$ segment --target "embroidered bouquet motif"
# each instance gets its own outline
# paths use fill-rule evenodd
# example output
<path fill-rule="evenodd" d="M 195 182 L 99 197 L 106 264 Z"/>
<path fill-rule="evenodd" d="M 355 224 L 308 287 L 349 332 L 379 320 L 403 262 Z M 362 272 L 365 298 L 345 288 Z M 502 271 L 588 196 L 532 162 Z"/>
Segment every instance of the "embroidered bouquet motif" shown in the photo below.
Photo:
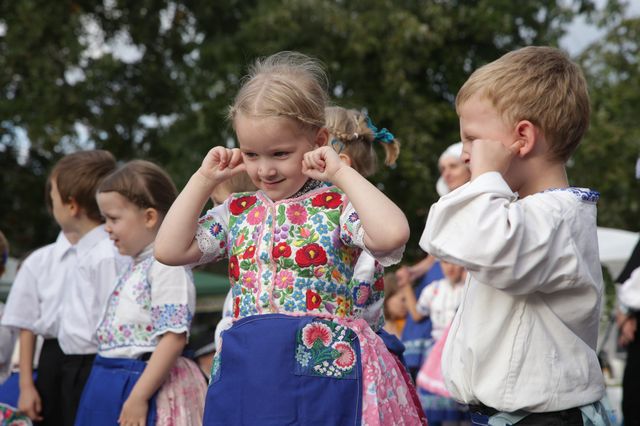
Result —
<path fill-rule="evenodd" d="M 357 369 L 355 369 L 357 362 L 356 334 L 349 328 L 328 320 L 316 320 L 307 324 L 297 332 L 296 361 L 296 374 L 338 378 L 339 379 L 357 379 Z"/>

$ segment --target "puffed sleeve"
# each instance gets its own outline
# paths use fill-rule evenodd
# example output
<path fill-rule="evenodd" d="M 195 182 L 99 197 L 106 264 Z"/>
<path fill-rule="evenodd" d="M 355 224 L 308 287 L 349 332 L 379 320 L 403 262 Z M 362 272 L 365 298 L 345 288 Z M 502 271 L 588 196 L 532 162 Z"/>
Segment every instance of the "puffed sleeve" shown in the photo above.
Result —
<path fill-rule="evenodd" d="M 218 260 L 227 257 L 227 243 L 229 220 L 230 215 L 228 205 L 229 199 L 222 204 L 210 210 L 198 220 L 195 237 L 199 248 L 203 255 L 196 264 L 202 264 Z"/>
<path fill-rule="evenodd" d="M 401 261 L 404 250 L 404 245 L 392 251 L 386 252 L 379 252 L 373 253 L 365 246 L 364 241 L 365 231 L 362 225 L 358 214 L 352 204 L 349 201 L 344 208 L 340 216 L 340 238 L 347 246 L 356 246 L 362 249 L 373 257 L 383 266 L 390 266 Z"/>
<path fill-rule="evenodd" d="M 41 315 L 40 309 L 39 294 L 37 286 L 37 278 L 34 265 L 39 262 L 44 249 L 40 249 L 29 256 L 25 259 L 15 278 L 8 296 L 7 303 L 1 321 L 2 325 L 8 326 L 20 329 L 25 329 L 37 332 L 34 328 L 34 325 Z"/>
<path fill-rule="evenodd" d="M 640 310 L 640 267 L 634 270 L 629 278 L 618 288 L 618 297 L 620 302 L 625 308 L 635 310 Z"/>
<path fill-rule="evenodd" d="M 536 291 L 556 291 L 567 285 L 571 285 L 579 266 L 576 250 L 567 216 L 573 212 L 559 204 L 560 199 L 550 195 L 538 194 L 519 200 L 516 194 L 512 191 L 499 173 L 489 172 L 481 175 L 471 182 L 444 196 L 431 207 L 424 232 L 419 245 L 426 251 L 441 259 L 464 266 L 475 279 L 485 284 L 514 295 L 530 294 Z"/>
<path fill-rule="evenodd" d="M 186 332 L 188 336 L 191 323 L 195 310 L 195 287 L 192 274 L 188 267 L 180 266 L 168 266 L 155 261 L 149 270 L 149 279 L 151 287 L 151 315 L 154 336 L 159 336 L 167 332 L 180 333 Z"/>

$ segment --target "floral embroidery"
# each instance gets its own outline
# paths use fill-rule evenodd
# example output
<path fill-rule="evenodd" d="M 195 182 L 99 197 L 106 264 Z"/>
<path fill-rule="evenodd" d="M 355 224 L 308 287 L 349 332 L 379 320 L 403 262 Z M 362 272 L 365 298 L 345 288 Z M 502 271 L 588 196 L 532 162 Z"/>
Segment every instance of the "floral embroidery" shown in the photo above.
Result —
<path fill-rule="evenodd" d="M 302 343 L 310 350 L 318 340 L 324 347 L 329 346 L 332 340 L 332 331 L 330 327 L 325 324 L 321 322 L 315 322 L 306 325 L 302 331 Z"/>
<path fill-rule="evenodd" d="M 213 222 L 210 226 L 209 229 L 211 234 L 215 237 L 219 235 L 219 234 L 222 230 L 222 226 L 221 224 L 217 222 Z"/>
<path fill-rule="evenodd" d="M 342 203 L 342 197 L 338 192 L 329 191 L 322 194 L 315 196 L 312 201 L 312 205 L 315 207 L 326 207 L 331 209 L 339 207 Z"/>
<path fill-rule="evenodd" d="M 246 250 L 243 255 L 243 259 L 249 259 L 253 257 L 255 253 L 256 249 L 256 247 L 257 246 L 253 245 L 249 247 Z"/>
<path fill-rule="evenodd" d="M 289 270 L 282 270 L 276 275 L 275 282 L 275 286 L 281 289 L 285 289 L 288 287 L 293 285 L 294 279 L 293 272 Z"/>
<path fill-rule="evenodd" d="M 192 314 L 189 310 L 187 305 L 183 304 L 165 304 L 163 305 L 153 306 L 151 309 L 151 317 L 154 325 L 155 331 L 170 329 L 181 328 L 186 324 L 190 324 L 192 318 Z"/>
<path fill-rule="evenodd" d="M 252 206 L 256 203 L 257 198 L 254 196 L 245 196 L 232 200 L 229 206 L 231 213 L 235 215 L 239 215 Z"/>
<path fill-rule="evenodd" d="M 327 258 L 325 250 L 319 245 L 314 243 L 304 246 L 296 252 L 295 260 L 298 265 L 303 268 L 313 265 L 322 265 L 327 262 Z"/>
<path fill-rule="evenodd" d="M 288 257 L 291 255 L 292 251 L 291 247 L 285 242 L 281 242 L 274 246 L 273 250 L 272 251 L 272 257 L 276 260 L 281 257 Z"/>
<path fill-rule="evenodd" d="M 240 272 L 238 260 L 237 255 L 236 257 L 235 255 L 230 257 L 229 262 L 229 274 L 232 279 L 236 281 L 239 279 Z"/>
<path fill-rule="evenodd" d="M 356 366 L 358 357 L 356 348 L 357 336 L 350 328 L 327 320 L 315 320 L 302 327 L 297 334 L 297 344 L 295 357 L 296 361 L 296 374 L 329 377 L 344 379 L 351 379 L 356 378 L 357 372 Z"/>
<path fill-rule="evenodd" d="M 322 300 L 321 296 L 317 293 L 309 289 L 306 292 L 306 305 L 308 310 L 313 310 L 318 308 L 321 304 Z"/>
<path fill-rule="evenodd" d="M 361 307 L 365 306 L 370 294 L 370 286 L 366 282 L 362 282 L 353 289 L 353 295 L 354 303 L 357 307 Z"/>
<path fill-rule="evenodd" d="M 254 292 L 257 288 L 257 279 L 256 274 L 252 271 L 248 271 L 243 275 L 242 282 L 243 286 L 246 288 L 252 289 Z"/>
<path fill-rule="evenodd" d="M 542 192 L 549 192 L 564 191 L 571 192 L 583 201 L 595 203 L 599 201 L 600 194 L 599 192 L 585 188 L 571 187 L 567 188 L 559 188 L 549 189 Z"/>
<path fill-rule="evenodd" d="M 247 218 L 247 222 L 252 225 L 256 225 L 260 223 L 261 223 L 264 218 L 266 213 L 266 209 L 263 205 L 256 207 L 248 213 Z"/>
<path fill-rule="evenodd" d="M 303 205 L 299 204 L 293 204 L 288 207 L 286 211 L 286 215 L 290 222 L 296 225 L 302 225 L 306 223 L 307 219 L 307 212 Z"/>

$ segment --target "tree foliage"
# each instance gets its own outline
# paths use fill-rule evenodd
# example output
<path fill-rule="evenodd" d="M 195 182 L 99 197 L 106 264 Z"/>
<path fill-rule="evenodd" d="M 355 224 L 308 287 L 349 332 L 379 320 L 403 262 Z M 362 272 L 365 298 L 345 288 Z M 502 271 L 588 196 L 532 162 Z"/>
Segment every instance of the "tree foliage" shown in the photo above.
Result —
<path fill-rule="evenodd" d="M 89 146 L 108 149 L 121 159 L 148 158 L 166 167 L 180 187 L 197 167 L 206 151 L 214 145 L 233 143 L 233 135 L 224 116 L 248 64 L 255 58 L 283 50 L 298 50 L 318 58 L 326 64 L 334 103 L 349 107 L 366 108 L 377 125 L 389 128 L 403 143 L 397 168 L 381 170 L 373 179 L 407 212 L 413 231 L 409 255 L 418 255 L 417 242 L 429 205 L 436 200 L 437 159 L 446 146 L 458 140 L 458 121 L 452 104 L 459 87 L 474 69 L 513 48 L 534 44 L 556 45 L 575 14 L 592 12 L 592 1 L 530 0 L 515 2 L 509 0 L 439 1 L 397 0 L 223 0 L 212 2 L 189 0 L 78 0 L 58 2 L 23 0 L 0 3 L 0 78 L 0 146 L 3 170 L 3 186 L 0 222 L 21 250 L 50 242 L 55 229 L 35 194 L 42 194 L 47 168 L 65 152 Z M 605 200 L 628 196 L 635 182 L 609 169 L 601 175 L 588 172 L 601 154 L 610 140 L 623 137 L 616 132 L 627 123 L 614 109 L 622 108 L 630 121 L 633 114 L 632 96 L 620 87 L 615 97 L 605 87 L 607 78 L 591 75 L 596 113 L 589 142 L 580 152 L 573 169 L 580 175 L 576 181 L 604 189 Z M 604 212 L 604 224 L 630 227 L 632 214 L 619 202 L 612 212 Z M 612 71 L 618 66 L 593 50 L 589 65 L 605 62 Z M 29 156 L 21 154 L 19 133 L 24 131 L 30 141 Z M 24 179 L 18 176 L 33 168 L 37 172 Z M 606 120 L 607 114 L 615 114 L 619 121 Z M 629 64 L 630 79 L 638 76 Z M 47 232 L 35 231 L 47 223 Z M 593 180 L 598 175 L 606 182 Z"/>

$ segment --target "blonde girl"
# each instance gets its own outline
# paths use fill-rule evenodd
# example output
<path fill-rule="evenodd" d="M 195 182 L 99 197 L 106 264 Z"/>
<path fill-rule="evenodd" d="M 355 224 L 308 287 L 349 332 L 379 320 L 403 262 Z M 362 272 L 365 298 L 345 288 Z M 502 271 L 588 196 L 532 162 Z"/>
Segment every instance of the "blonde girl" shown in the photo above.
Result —
<path fill-rule="evenodd" d="M 187 264 L 228 258 L 233 298 L 234 325 L 222 333 L 221 350 L 214 361 L 206 402 L 204 425 L 362 424 L 421 424 L 412 399 L 407 397 L 407 387 L 391 355 L 367 323 L 356 314 L 356 305 L 367 299 L 365 288 L 350 288 L 354 267 L 361 253 L 366 250 L 386 266 L 398 262 L 409 234 L 408 224 L 401 210 L 363 177 L 343 162 L 329 144 L 329 133 L 325 127 L 326 78 L 318 62 L 300 53 L 282 52 L 254 63 L 228 114 L 240 145 L 236 150 L 218 146 L 211 149 L 170 210 L 157 236 L 156 257 L 166 264 Z M 200 213 L 213 189 L 230 176 L 245 170 L 259 191 L 234 195 L 199 219 Z"/>
<path fill-rule="evenodd" d="M 126 164 L 107 177 L 98 189 L 97 202 L 105 221 L 105 228 L 121 254 L 132 257 L 130 266 L 118 279 L 97 331 L 99 350 L 82 397 L 75 425 L 172 425 L 177 424 L 200 425 L 206 384 L 195 363 L 180 356 L 186 343 L 195 306 L 195 289 L 191 273 L 187 268 L 162 265 L 153 256 L 153 247 L 157 232 L 169 207 L 177 195 L 177 190 L 168 175 L 158 166 L 146 161 L 136 160 Z"/>

